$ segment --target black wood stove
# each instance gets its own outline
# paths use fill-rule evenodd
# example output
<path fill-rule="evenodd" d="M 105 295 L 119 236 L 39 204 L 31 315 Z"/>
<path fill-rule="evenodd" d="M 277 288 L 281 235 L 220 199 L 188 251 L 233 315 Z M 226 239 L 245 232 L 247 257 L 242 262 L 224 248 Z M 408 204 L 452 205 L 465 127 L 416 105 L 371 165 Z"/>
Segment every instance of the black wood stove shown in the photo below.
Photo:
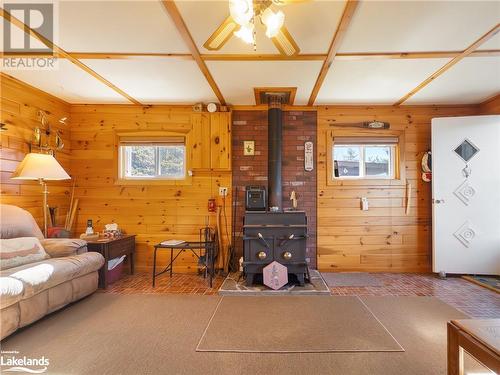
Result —
<path fill-rule="evenodd" d="M 294 275 L 299 285 L 304 285 L 308 271 L 306 257 L 307 219 L 304 211 L 283 211 L 282 198 L 282 114 L 281 106 L 283 97 L 271 93 L 268 97 L 269 102 L 268 119 L 268 196 L 268 211 L 246 211 L 243 226 L 244 254 L 244 260 L 243 264 L 247 285 L 252 285 L 258 275 L 262 274 L 263 268 L 275 260 L 287 267 L 288 273 Z"/>

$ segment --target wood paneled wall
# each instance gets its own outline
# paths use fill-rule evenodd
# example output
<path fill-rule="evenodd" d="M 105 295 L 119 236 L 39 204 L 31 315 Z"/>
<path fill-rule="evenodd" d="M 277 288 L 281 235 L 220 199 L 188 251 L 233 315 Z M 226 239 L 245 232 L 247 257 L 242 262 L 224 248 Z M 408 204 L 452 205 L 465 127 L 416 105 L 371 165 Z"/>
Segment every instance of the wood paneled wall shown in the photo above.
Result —
<path fill-rule="evenodd" d="M 26 209 L 33 214 L 39 225 L 43 228 L 42 188 L 37 181 L 23 181 L 10 179 L 12 173 L 20 162 L 29 151 L 29 144 L 32 140 L 34 128 L 41 125 L 37 114 L 39 110 L 46 111 L 51 127 L 60 131 L 65 144 L 64 150 L 57 152 L 56 157 L 69 174 L 70 163 L 69 156 L 71 148 L 69 125 L 64 125 L 58 122 L 62 117 L 69 117 L 70 105 L 44 92 L 16 80 L 2 73 L 0 77 L 1 95 L 1 104 L 0 121 L 6 124 L 7 130 L 0 133 L 1 140 L 0 163 L 1 202 L 5 204 L 12 204 Z M 59 206 L 58 217 L 58 223 L 63 225 L 69 202 L 69 182 L 48 182 L 50 193 L 48 199 L 49 206 Z"/>
<path fill-rule="evenodd" d="M 431 121 L 432 117 L 477 115 L 477 106 L 461 107 L 333 107 L 318 107 L 318 145 L 317 150 L 318 168 L 318 268 L 322 271 L 423 272 L 431 271 L 431 184 L 421 181 L 421 159 L 424 153 L 430 149 L 431 135 Z M 370 185 L 327 185 L 327 151 L 327 138 L 331 130 L 343 128 L 334 124 L 368 121 L 375 120 L 390 122 L 390 129 L 404 131 L 405 147 L 404 164 L 406 180 L 411 183 L 412 189 L 409 214 L 405 214 L 406 200 L 406 191 L 405 184 L 392 186 L 389 181 Z M 360 197 L 368 197 L 370 207 L 368 211 L 361 211 L 360 206 Z"/>
<path fill-rule="evenodd" d="M 161 106 L 144 107 L 123 105 L 76 105 L 71 107 L 71 132 L 72 154 L 71 170 L 76 180 L 76 195 L 80 200 L 77 221 L 77 233 L 82 233 L 85 229 L 87 219 L 93 219 L 96 230 L 102 230 L 105 224 L 115 222 L 127 233 L 137 234 L 136 263 L 139 270 L 151 271 L 153 263 L 153 245 L 166 239 L 198 240 L 199 228 L 205 226 L 207 217 L 211 226 L 215 225 L 215 215 L 207 213 L 208 198 L 216 198 L 220 205 L 222 201 L 218 195 L 218 186 L 226 186 L 231 192 L 230 123 L 230 113 L 193 113 L 191 107 Z M 155 182 L 148 183 L 127 181 L 123 183 L 117 181 L 116 137 L 119 132 L 181 132 L 189 136 L 192 148 L 187 152 L 194 175 L 188 184 Z M 197 259 L 189 252 L 185 252 L 176 260 L 174 272 L 188 272 L 196 270 Z M 228 226 L 231 222 L 231 194 L 226 197 L 226 211 Z M 167 265 L 167 251 L 159 253 L 158 265 Z M 230 226 L 227 232 L 230 236 Z"/>

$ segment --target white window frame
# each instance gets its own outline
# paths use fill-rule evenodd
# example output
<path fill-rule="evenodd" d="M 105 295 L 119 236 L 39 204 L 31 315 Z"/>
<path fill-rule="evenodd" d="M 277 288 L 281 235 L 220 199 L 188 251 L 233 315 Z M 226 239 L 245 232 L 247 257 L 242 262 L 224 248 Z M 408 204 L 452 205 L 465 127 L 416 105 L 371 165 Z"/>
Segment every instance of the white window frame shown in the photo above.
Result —
<path fill-rule="evenodd" d="M 175 181 L 187 179 L 187 150 L 185 142 L 179 142 L 178 140 L 169 142 L 168 140 L 161 142 L 155 142 L 145 139 L 143 141 L 139 140 L 131 142 L 120 142 L 118 152 L 119 158 L 118 165 L 119 169 L 118 171 L 120 180 L 135 180 L 133 181 L 142 180 L 155 181 L 160 180 Z M 127 158 L 126 153 L 126 148 L 132 146 L 150 146 L 155 147 L 155 176 L 128 176 L 126 172 L 131 170 L 131 159 Z M 160 146 L 182 146 L 184 150 L 184 159 L 182 176 L 165 176 L 160 174 L 161 167 L 159 162 Z"/>
<path fill-rule="evenodd" d="M 353 144 L 337 144 L 333 143 L 331 150 L 332 164 L 332 168 L 331 172 L 333 180 L 342 180 L 379 179 L 387 180 L 396 179 L 396 144 L 365 144 L 361 143 Z M 360 149 L 359 164 L 360 165 L 359 169 L 360 173 L 359 176 L 335 176 L 335 159 L 334 155 L 335 147 L 347 147 L 358 148 Z M 388 176 L 382 176 L 366 175 L 365 152 L 365 147 L 389 147 L 390 151 L 389 167 L 389 171 Z"/>

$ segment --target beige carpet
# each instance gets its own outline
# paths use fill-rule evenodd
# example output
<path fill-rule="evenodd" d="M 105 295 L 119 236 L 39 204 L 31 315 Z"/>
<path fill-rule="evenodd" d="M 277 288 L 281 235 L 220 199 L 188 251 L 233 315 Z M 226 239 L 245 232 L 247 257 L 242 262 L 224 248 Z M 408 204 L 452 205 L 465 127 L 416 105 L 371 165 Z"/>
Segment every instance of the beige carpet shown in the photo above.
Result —
<path fill-rule="evenodd" d="M 263 297 L 231 296 L 221 300 L 200 341 L 196 351 L 283 353 L 339 352 L 384 351 L 404 351 L 387 330 L 368 309 L 358 297 L 288 296 Z"/>
<path fill-rule="evenodd" d="M 382 375 L 441 375 L 446 373 L 446 322 L 451 319 L 458 319 L 466 316 L 437 299 L 429 297 L 365 297 L 361 298 L 405 349 L 405 352 L 313 353 L 282 354 L 199 352 L 195 349 L 220 299 L 216 296 L 134 295 L 116 295 L 97 293 L 46 318 L 4 340 L 2 344 L 2 351 L 18 350 L 20 356 L 44 356 L 50 360 L 47 374 L 111 375 L 164 374 L 214 375 L 255 374 L 315 374 L 342 375 L 359 374 Z M 234 334 L 227 329 L 227 335 Z"/>
<path fill-rule="evenodd" d="M 355 272 L 348 273 L 347 272 L 343 272 L 339 273 L 321 273 L 321 275 L 329 287 L 379 287 L 383 286 L 382 281 L 375 276 L 367 273 Z"/>

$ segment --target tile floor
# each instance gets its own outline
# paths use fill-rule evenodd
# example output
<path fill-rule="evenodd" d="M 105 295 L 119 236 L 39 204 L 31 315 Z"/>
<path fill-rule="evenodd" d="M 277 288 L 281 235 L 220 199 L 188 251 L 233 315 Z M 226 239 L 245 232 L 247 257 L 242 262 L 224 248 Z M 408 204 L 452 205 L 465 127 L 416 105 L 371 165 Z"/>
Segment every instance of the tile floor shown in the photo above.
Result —
<path fill-rule="evenodd" d="M 474 318 L 500 318 L 500 295 L 494 292 L 457 277 L 452 277 L 442 280 L 431 274 L 403 274 L 377 273 L 372 275 L 381 280 L 383 285 L 378 287 L 330 287 L 332 295 L 389 296 L 434 296 Z M 209 289 L 207 280 L 195 274 L 174 274 L 171 280 L 168 275 L 161 275 L 156 281 L 156 288 L 152 287 L 152 277 L 150 273 L 138 273 L 134 275 L 127 275 L 109 287 L 105 292 L 109 293 L 132 294 L 139 293 L 215 295 L 223 281 L 223 277 L 216 277 L 213 282 L 213 287 Z"/>

